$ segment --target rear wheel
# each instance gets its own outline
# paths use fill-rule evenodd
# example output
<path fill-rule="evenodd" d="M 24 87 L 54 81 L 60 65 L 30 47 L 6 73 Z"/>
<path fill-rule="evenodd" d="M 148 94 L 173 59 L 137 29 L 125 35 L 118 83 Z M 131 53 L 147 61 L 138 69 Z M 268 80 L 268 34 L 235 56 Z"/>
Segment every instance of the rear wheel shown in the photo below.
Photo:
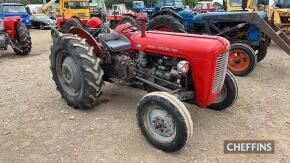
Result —
<path fill-rule="evenodd" d="M 231 72 L 227 71 L 224 84 L 222 89 L 220 93 L 220 95 L 217 99 L 216 102 L 209 106 L 210 109 L 215 110 L 223 110 L 229 107 L 234 104 L 237 98 L 238 94 L 238 86 L 234 76 Z"/>
<path fill-rule="evenodd" d="M 121 20 L 119 24 L 124 24 L 129 23 L 139 29 L 140 29 L 140 27 L 136 19 L 131 16 L 124 16 L 122 20 Z"/>
<path fill-rule="evenodd" d="M 183 103 L 174 96 L 170 94 L 163 92 L 152 92 L 143 97 L 139 102 L 137 108 L 137 117 L 138 123 L 142 133 L 146 138 L 150 144 L 159 149 L 169 152 L 178 151 L 187 143 L 191 136 L 193 131 L 193 126 L 190 114 Z"/>
<path fill-rule="evenodd" d="M 51 62 L 51 69 L 54 81 L 55 81 L 57 89 L 68 104 L 76 108 L 89 108 L 95 105 L 100 94 L 103 83 L 103 71 L 100 64 L 100 59 L 96 57 L 93 51 L 93 48 L 88 45 L 85 40 L 75 36 L 71 35 L 65 35 L 61 36 L 55 40 L 51 49 L 51 54 L 50 58 Z"/>
<path fill-rule="evenodd" d="M 69 32 L 71 30 L 69 29 L 75 28 L 79 28 L 83 29 L 83 26 L 79 20 L 75 18 L 71 18 L 67 20 L 65 24 L 65 32 Z"/>
<path fill-rule="evenodd" d="M 235 75 L 240 76 L 244 76 L 252 72 L 254 69 L 256 65 L 257 61 L 257 57 L 254 50 L 248 45 L 243 43 L 236 43 L 231 45 L 231 49 L 229 54 L 228 69 Z"/>
<path fill-rule="evenodd" d="M 13 49 L 17 56 L 18 55 L 26 55 L 30 53 L 32 48 L 32 44 L 30 34 L 28 28 L 24 25 L 26 24 L 21 23 L 17 23 L 16 26 L 17 37 L 13 42 L 15 47 L 13 47 Z"/>
<path fill-rule="evenodd" d="M 160 15 L 154 18 L 149 22 L 147 26 L 147 30 L 154 30 L 170 32 L 185 33 L 186 33 L 183 23 L 182 25 L 179 20 L 170 15 Z"/>

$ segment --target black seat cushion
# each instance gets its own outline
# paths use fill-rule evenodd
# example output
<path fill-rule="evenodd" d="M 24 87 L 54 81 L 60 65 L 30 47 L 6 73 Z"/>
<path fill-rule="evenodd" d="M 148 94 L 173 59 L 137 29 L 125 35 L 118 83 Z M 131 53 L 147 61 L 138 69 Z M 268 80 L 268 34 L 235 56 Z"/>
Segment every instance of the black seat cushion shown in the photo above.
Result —
<path fill-rule="evenodd" d="M 98 37 L 102 44 L 110 50 L 114 52 L 122 51 L 131 48 L 131 43 L 129 39 L 125 36 L 121 34 L 114 32 L 111 33 L 101 34 L 98 35 Z"/>

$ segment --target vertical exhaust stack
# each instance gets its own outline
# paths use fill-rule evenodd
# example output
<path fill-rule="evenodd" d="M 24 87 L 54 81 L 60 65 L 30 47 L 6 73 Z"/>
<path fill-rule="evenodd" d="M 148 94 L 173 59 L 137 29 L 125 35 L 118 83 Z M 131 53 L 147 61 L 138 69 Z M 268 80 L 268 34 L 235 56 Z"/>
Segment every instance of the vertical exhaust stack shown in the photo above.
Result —
<path fill-rule="evenodd" d="M 148 21 L 148 17 L 147 13 L 142 12 L 140 13 L 139 13 L 137 17 L 137 22 L 138 20 L 141 31 L 141 36 L 142 38 L 146 36 L 146 31 L 145 33 L 146 29 L 146 25 Z"/>

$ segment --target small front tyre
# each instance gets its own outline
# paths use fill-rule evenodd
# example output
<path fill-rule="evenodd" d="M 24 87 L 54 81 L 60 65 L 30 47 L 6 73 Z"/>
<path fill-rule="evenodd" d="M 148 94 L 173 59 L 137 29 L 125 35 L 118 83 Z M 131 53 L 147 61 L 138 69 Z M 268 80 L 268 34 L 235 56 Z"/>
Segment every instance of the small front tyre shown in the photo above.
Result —
<path fill-rule="evenodd" d="M 174 96 L 170 94 L 163 92 L 153 92 L 144 96 L 139 102 L 137 109 L 137 116 L 138 124 L 140 128 L 142 133 L 146 138 L 150 144 L 157 148 L 167 152 L 172 152 L 180 150 L 189 140 L 192 134 L 193 130 L 193 126 L 190 114 L 183 103 Z"/>
<path fill-rule="evenodd" d="M 257 57 L 255 52 L 249 45 L 242 43 L 235 43 L 231 45 L 231 49 L 229 55 L 228 68 L 234 75 L 239 76 L 245 76 L 252 72 L 254 69 L 256 65 L 257 61 Z"/>
<path fill-rule="evenodd" d="M 238 94 L 238 86 L 234 76 L 230 71 L 227 71 L 224 84 L 219 96 L 216 101 L 216 102 L 209 106 L 210 109 L 215 110 L 223 110 L 229 107 L 234 104 L 237 98 Z"/>

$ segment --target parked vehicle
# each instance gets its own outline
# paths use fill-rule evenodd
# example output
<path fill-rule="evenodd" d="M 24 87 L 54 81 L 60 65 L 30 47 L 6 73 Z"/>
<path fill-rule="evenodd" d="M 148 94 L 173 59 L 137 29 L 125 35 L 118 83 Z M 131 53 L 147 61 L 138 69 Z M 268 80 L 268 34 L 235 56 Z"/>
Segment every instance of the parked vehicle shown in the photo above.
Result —
<path fill-rule="evenodd" d="M 230 53 L 228 68 L 233 74 L 240 76 L 245 76 L 253 71 L 257 62 L 262 61 L 266 56 L 268 47 L 271 39 L 282 49 L 288 54 L 290 54 L 289 40 L 284 33 L 279 32 L 279 28 L 273 24 L 269 24 L 267 16 L 265 12 L 251 12 L 247 11 L 233 12 L 211 12 L 199 14 L 189 9 L 186 9 L 179 12 L 167 12 L 163 11 L 151 20 L 148 25 L 148 30 L 158 30 L 184 33 L 185 32 L 199 34 L 204 34 L 222 36 L 228 39 L 232 44 L 232 49 Z"/>
<path fill-rule="evenodd" d="M 46 28 L 57 27 L 56 21 L 47 16 L 48 15 L 42 14 L 34 14 L 30 17 L 31 21 L 32 27 L 42 29 L 40 30 L 44 30 Z"/>
<path fill-rule="evenodd" d="M 117 25 L 122 24 L 128 23 L 132 24 L 138 28 L 139 26 L 137 21 L 136 18 L 139 17 L 139 14 L 143 15 L 143 13 L 136 12 L 127 10 L 125 4 L 113 4 L 112 6 L 113 12 L 110 14 L 106 16 L 106 18 L 109 22 L 110 24 L 110 28 L 114 29 Z"/>
<path fill-rule="evenodd" d="M 139 102 L 137 106 L 137 120 L 142 133 L 153 146 L 168 152 L 180 150 L 189 140 L 193 132 L 193 124 L 189 113 L 185 106 L 181 101 L 187 101 L 195 104 L 200 107 L 208 107 L 215 110 L 220 110 L 228 108 L 235 102 L 238 93 L 237 84 L 234 77 L 227 69 L 227 62 L 230 45 L 228 41 L 221 37 L 206 36 L 187 34 L 180 34 L 165 32 L 153 31 L 145 32 L 145 25 L 146 17 L 140 17 L 141 25 L 141 32 L 129 23 L 118 25 L 112 33 L 100 34 L 96 37 L 79 28 L 73 28 L 66 34 L 61 34 L 53 28 L 52 33 L 53 43 L 50 56 L 51 66 L 50 66 L 55 84 L 62 97 L 71 106 L 77 108 L 89 108 L 93 107 L 98 103 L 98 99 L 102 94 L 102 90 L 105 81 L 142 89 L 151 92 L 143 97 Z M 129 97 L 124 96 L 124 100 Z"/>
<path fill-rule="evenodd" d="M 32 26 L 31 25 L 31 21 L 30 21 L 28 13 L 27 13 L 25 8 L 22 4 L 16 3 L 4 3 L 0 4 L 0 19 L 4 19 L 4 17 L 18 16 L 21 17 L 23 23 L 28 27 Z"/>
<path fill-rule="evenodd" d="M 216 8 L 214 6 L 214 2 L 208 1 L 201 1 L 197 3 L 194 9 L 196 9 L 194 10 L 200 13 L 212 12 L 216 11 Z"/>
<path fill-rule="evenodd" d="M 10 45 L 13 49 L 16 55 L 26 55 L 30 53 L 31 51 L 32 46 L 30 34 L 28 29 L 22 21 L 20 17 L 18 16 L 12 16 L 10 17 L 4 17 L 4 19 L 0 19 L 0 50 L 7 50 L 8 46 Z"/>
<path fill-rule="evenodd" d="M 275 23 L 290 39 L 290 4 L 289 0 L 272 0 L 274 1 L 266 0 L 262 1 L 246 0 L 247 2 L 247 6 L 246 4 L 245 10 L 250 11 L 266 11 L 270 22 L 271 22 Z M 238 1 L 238 2 L 231 0 L 227 0 L 226 7 L 227 11 L 232 11 L 230 12 L 237 11 L 241 11 L 243 10 L 242 5 L 242 1 Z"/>

